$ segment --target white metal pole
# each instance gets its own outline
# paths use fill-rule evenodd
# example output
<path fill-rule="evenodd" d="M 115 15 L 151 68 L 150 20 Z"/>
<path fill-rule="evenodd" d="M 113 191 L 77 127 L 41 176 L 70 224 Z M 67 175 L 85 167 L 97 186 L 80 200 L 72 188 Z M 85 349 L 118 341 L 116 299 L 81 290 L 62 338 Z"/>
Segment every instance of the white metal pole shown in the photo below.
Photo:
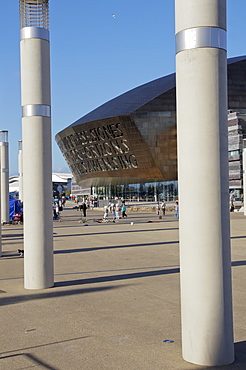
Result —
<path fill-rule="evenodd" d="M 52 206 L 52 171 L 51 148 L 51 112 L 50 89 L 50 56 L 48 0 L 20 0 L 21 39 L 20 43 L 21 65 L 22 119 L 23 161 L 24 237 L 24 285 L 26 289 L 41 289 L 50 287 L 54 284 L 53 261 L 53 229 Z"/>
<path fill-rule="evenodd" d="M 20 139 L 18 142 L 18 167 L 19 185 L 19 201 L 20 199 L 23 203 L 23 157 L 22 146 L 22 142 Z"/>
<path fill-rule="evenodd" d="M 244 214 L 246 217 L 246 201 L 245 203 L 246 195 L 246 139 L 244 139 L 243 142 L 243 192 L 244 208 Z"/>
<path fill-rule="evenodd" d="M 200 365 L 213 366 L 226 365 L 234 362 L 232 307 L 229 202 L 227 105 L 227 63 L 226 40 L 226 0 L 175 0 L 176 26 L 177 127 L 178 137 L 178 166 L 180 221 L 180 247 L 182 346 L 183 357 L 186 361 Z"/>
<path fill-rule="evenodd" d="M 2 230 L 1 221 L 0 224 L 0 257 L 2 257 Z M 1 186 L 0 188 L 0 221 L 1 219 Z M 0 165 L 1 167 L 1 163 L 0 161 Z"/>
<path fill-rule="evenodd" d="M 5 223 L 9 223 L 9 152 L 8 135 L 8 131 L 4 130 L 0 130 L 0 135 L 1 167 L 1 220 L 2 224 Z"/>

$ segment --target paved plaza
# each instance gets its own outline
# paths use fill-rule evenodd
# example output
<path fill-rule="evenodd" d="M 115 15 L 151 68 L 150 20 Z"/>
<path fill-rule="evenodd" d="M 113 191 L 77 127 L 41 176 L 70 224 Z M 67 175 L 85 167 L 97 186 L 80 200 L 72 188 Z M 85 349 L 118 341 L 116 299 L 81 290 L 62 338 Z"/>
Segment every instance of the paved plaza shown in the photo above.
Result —
<path fill-rule="evenodd" d="M 6 225 L 2 227 L 3 242 L 3 255 L 0 261 L 0 294 L 1 316 L 0 335 L 1 339 L 0 358 L 0 370 L 35 369 L 72 370 L 82 369 L 97 370 L 105 369 L 116 370 L 192 370 L 206 368 L 185 362 L 181 355 L 181 330 L 180 313 L 178 220 L 174 219 L 173 212 L 169 212 L 160 221 L 157 215 L 149 210 L 141 210 L 137 212 L 128 212 L 128 218 L 115 223 L 111 222 L 106 223 L 94 222 L 102 218 L 103 210 L 96 209 L 88 211 L 86 222 L 81 222 L 81 213 L 74 208 L 71 202 L 62 213 L 61 222 L 54 220 L 54 252 L 55 284 L 53 288 L 42 290 L 25 290 L 23 286 L 23 260 L 16 251 L 23 248 L 23 225 Z M 230 370 L 246 368 L 246 218 L 242 213 L 236 212 L 231 214 L 231 232 L 234 320 L 236 362 L 232 365 L 221 368 Z"/>

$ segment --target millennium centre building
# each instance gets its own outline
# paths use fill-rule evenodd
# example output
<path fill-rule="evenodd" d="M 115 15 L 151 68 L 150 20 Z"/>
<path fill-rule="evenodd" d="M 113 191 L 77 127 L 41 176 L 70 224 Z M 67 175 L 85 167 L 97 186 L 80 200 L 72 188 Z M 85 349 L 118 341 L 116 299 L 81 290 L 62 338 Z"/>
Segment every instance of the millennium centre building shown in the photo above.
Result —
<path fill-rule="evenodd" d="M 171 74 L 135 88 L 111 100 L 95 109 L 67 127 L 56 135 L 56 141 L 78 184 L 82 186 L 93 187 L 95 194 L 109 197 L 122 196 L 127 199 L 157 200 L 161 199 L 172 200 L 177 197 L 177 140 L 176 117 L 176 87 L 175 74 Z M 246 56 L 228 59 L 228 112 L 236 114 L 236 119 L 246 122 Z M 246 131 L 243 129 L 246 125 L 242 124 L 242 130 L 232 139 L 236 142 L 231 142 L 231 152 L 238 155 L 239 164 L 234 161 L 233 166 L 234 174 L 236 169 L 241 173 L 241 158 L 243 146 L 243 139 L 246 135 Z M 242 190 L 242 186 L 237 182 L 237 186 Z"/>

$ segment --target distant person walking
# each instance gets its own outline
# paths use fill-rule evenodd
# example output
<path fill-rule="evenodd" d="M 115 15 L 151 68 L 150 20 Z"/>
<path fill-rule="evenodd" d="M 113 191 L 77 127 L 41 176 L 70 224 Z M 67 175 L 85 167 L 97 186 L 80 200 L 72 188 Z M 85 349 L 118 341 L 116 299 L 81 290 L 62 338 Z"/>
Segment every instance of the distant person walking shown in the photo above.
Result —
<path fill-rule="evenodd" d="M 109 210 L 107 205 L 105 205 L 104 208 L 104 217 L 103 217 L 106 222 L 108 222 L 108 214 Z"/>
<path fill-rule="evenodd" d="M 160 204 L 161 203 L 157 202 L 156 210 L 156 214 L 159 215 L 160 215 Z"/>
<path fill-rule="evenodd" d="M 66 202 L 66 198 L 64 197 L 62 197 L 61 203 L 62 207 L 65 207 Z"/>
<path fill-rule="evenodd" d="M 60 219 L 60 214 L 59 210 L 60 212 L 59 202 L 56 202 L 55 205 L 55 215 L 56 213 L 55 219 L 58 220 Z"/>
<path fill-rule="evenodd" d="M 87 207 L 85 201 L 83 201 L 81 206 L 80 207 L 80 208 L 83 212 L 83 217 L 86 217 L 86 213 Z"/>
<path fill-rule="evenodd" d="M 175 210 L 174 217 L 175 219 L 179 219 L 179 202 L 180 201 L 176 200 L 175 205 Z"/>
<path fill-rule="evenodd" d="M 122 208 L 122 218 L 126 217 L 127 218 L 126 210 L 126 206 L 125 203 L 123 203 Z"/>
<path fill-rule="evenodd" d="M 58 213 L 57 215 L 56 202 L 54 202 L 53 207 L 53 219 L 56 220 L 57 220 L 59 214 L 59 210 L 58 208 Z"/>
<path fill-rule="evenodd" d="M 166 208 L 166 203 L 163 201 L 161 204 L 161 208 L 163 215 L 164 216 L 165 216 Z"/>
<path fill-rule="evenodd" d="M 113 218 L 113 222 L 115 222 L 116 218 L 116 207 L 114 203 L 113 202 L 111 206 Z"/>
<path fill-rule="evenodd" d="M 119 201 L 116 205 L 116 219 L 119 220 L 120 219 L 120 215 L 121 207 Z"/>
<path fill-rule="evenodd" d="M 87 209 L 90 209 L 90 200 L 88 199 L 87 198 L 86 203 Z"/>

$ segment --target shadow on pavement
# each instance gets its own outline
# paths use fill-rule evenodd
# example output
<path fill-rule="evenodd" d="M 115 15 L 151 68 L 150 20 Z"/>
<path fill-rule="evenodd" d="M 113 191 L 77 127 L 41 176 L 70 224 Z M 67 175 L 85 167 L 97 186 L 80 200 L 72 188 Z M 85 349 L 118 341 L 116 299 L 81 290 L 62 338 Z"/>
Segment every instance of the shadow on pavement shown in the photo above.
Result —
<path fill-rule="evenodd" d="M 59 237 L 72 237 L 96 235 L 101 235 L 114 234 L 133 233 L 142 232 L 146 232 L 159 231 L 157 232 L 169 231 L 178 230 L 178 228 L 170 228 L 168 229 L 150 229 L 138 230 L 120 231 L 114 231 L 100 232 L 82 233 L 82 232 L 78 234 L 68 234 L 54 235 L 54 238 Z M 131 224 L 130 227 L 132 227 Z M 88 227 L 90 227 L 89 225 Z"/>
<path fill-rule="evenodd" d="M 20 234 L 4 234 L 2 235 L 3 239 L 3 240 L 10 239 L 12 240 L 14 238 L 20 238 L 22 239 L 24 235 L 23 233 L 18 233 Z"/>
<path fill-rule="evenodd" d="M 231 266 L 242 266 L 246 265 L 246 261 L 244 260 L 240 261 L 233 261 L 231 264 Z"/>
<path fill-rule="evenodd" d="M 88 284 L 107 282 L 124 280 L 140 278 L 151 277 L 155 276 L 171 274 L 175 274 L 180 272 L 180 268 L 171 268 L 173 269 L 159 270 L 149 271 L 133 273 L 126 274 L 114 275 L 98 277 L 84 279 L 80 279 L 67 281 L 63 281 L 55 283 L 55 287 L 66 286 Z"/>
<path fill-rule="evenodd" d="M 36 364 L 33 366 L 24 367 L 26 368 L 26 369 L 30 367 L 36 367 L 37 364 L 38 365 L 45 369 L 50 370 L 58 370 L 58 369 L 54 367 L 49 365 L 42 360 L 42 361 L 37 357 L 31 354 L 25 353 L 21 353 L 19 354 L 15 354 L 7 356 L 1 357 L 0 356 L 0 360 L 5 359 L 13 359 L 17 357 L 23 356 L 24 357 L 28 360 L 30 360 L 31 363 Z"/>
<path fill-rule="evenodd" d="M 56 291 L 52 287 L 51 290 L 53 290 L 47 293 L 41 293 L 25 295 L 24 294 L 22 295 L 10 297 L 6 297 L 0 298 L 0 306 L 15 304 L 33 300 L 54 298 L 64 296 L 69 296 L 77 294 L 81 294 L 92 293 L 109 290 L 121 288 L 123 288 L 123 286 L 104 286 L 106 287 L 91 288 L 77 289 L 65 291 Z M 67 284 L 59 285 L 55 282 L 55 287 L 60 286 L 64 286 L 69 285 Z M 76 285 L 74 284 L 69 284 L 71 285 Z"/>
<path fill-rule="evenodd" d="M 107 282 L 124 280 L 141 278 L 157 276 L 164 275 L 180 273 L 180 268 L 169 268 L 167 269 L 137 272 L 125 274 L 121 274 L 105 276 L 89 278 L 85 279 L 79 279 L 66 281 L 56 282 L 54 287 L 58 287 L 75 285 L 90 284 Z M 241 261 L 245 263 L 246 265 L 246 261 Z"/>
<path fill-rule="evenodd" d="M 124 248 L 144 247 L 154 246 L 158 245 L 162 246 L 163 245 L 173 244 L 177 244 L 180 242 L 176 241 L 168 241 L 170 242 L 151 243 L 126 245 L 109 246 L 103 247 L 82 248 L 69 249 L 63 250 L 56 250 L 55 249 L 54 254 L 65 254 L 83 252 L 87 252 L 101 250 L 113 249 Z"/>

